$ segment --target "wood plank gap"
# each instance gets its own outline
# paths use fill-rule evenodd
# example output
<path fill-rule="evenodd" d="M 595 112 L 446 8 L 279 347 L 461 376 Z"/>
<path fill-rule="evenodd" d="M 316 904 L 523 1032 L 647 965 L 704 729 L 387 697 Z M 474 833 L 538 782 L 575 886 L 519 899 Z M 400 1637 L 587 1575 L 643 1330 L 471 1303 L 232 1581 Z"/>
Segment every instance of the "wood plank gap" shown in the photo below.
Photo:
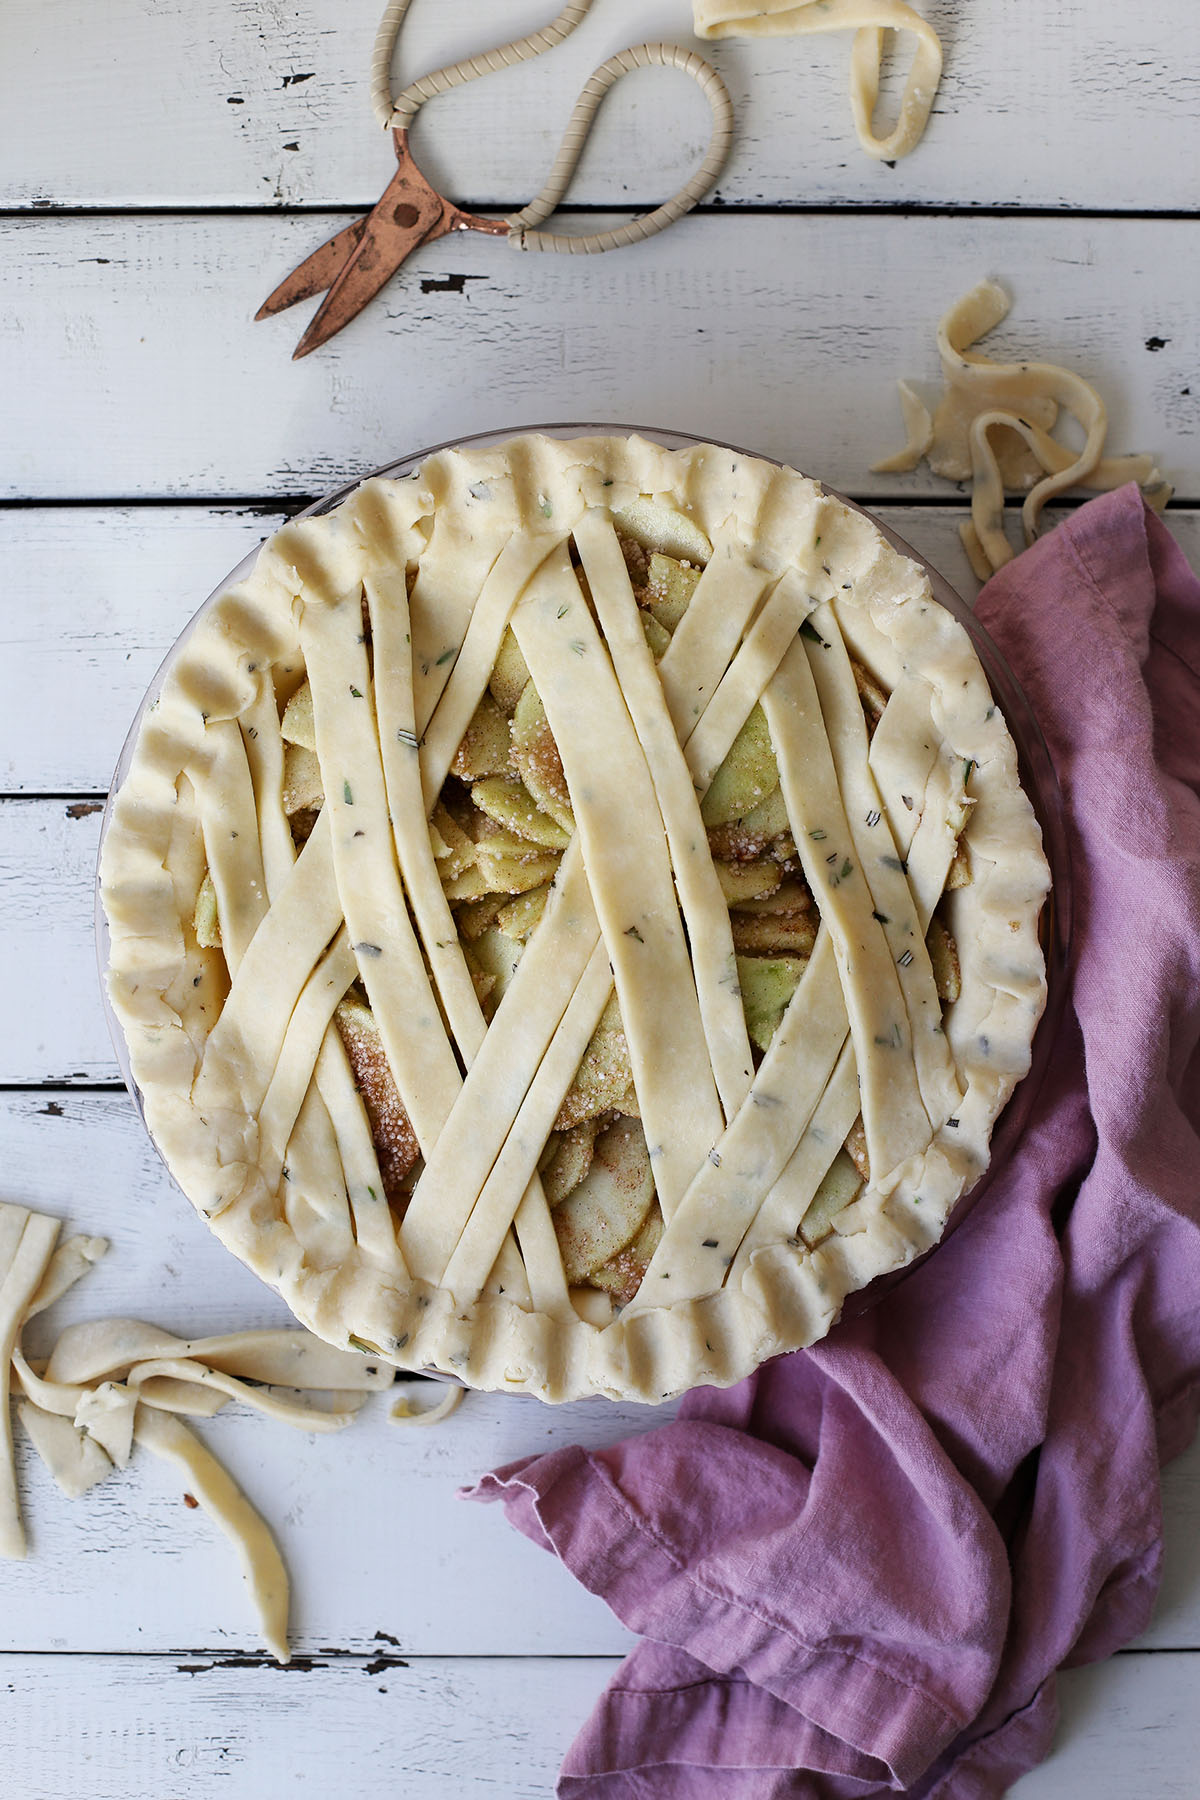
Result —
<path fill-rule="evenodd" d="M 71 510 L 118 511 L 152 511 L 170 509 L 216 512 L 220 515 L 251 514 L 273 516 L 283 511 L 299 511 L 325 497 L 314 493 L 245 496 L 196 496 L 181 493 L 156 496 L 79 496 L 55 497 L 35 496 L 0 498 L 0 512 Z M 845 486 L 838 490 L 844 497 L 871 510 L 893 507 L 927 511 L 970 508 L 970 494 L 955 483 L 947 493 L 915 493 L 902 490 L 861 492 Z M 1096 496 L 1092 494 L 1067 495 L 1055 497 L 1055 510 L 1075 510 Z M 1200 498 L 1182 498 L 1171 501 L 1167 515 L 1200 512 Z M 50 794 L 20 795 L 24 798 L 71 799 L 84 796 Z M 1016 505 L 1019 497 L 1010 497 L 1010 504 Z"/>
<path fill-rule="evenodd" d="M 842 216 L 866 213 L 883 216 L 959 217 L 1145 221 L 1193 221 L 1200 218 L 1200 208 L 1140 208 L 1031 205 L 1017 202 L 965 203 L 915 201 L 872 201 L 807 203 L 794 201 L 770 202 L 726 200 L 719 196 L 692 209 L 701 215 L 777 216 L 781 215 Z M 360 202 L 321 202 L 303 205 L 229 204 L 90 206 L 37 201 L 23 207 L 0 208 L 0 222 L 34 219 L 183 218 L 296 218 L 312 216 L 361 216 L 372 204 L 367 198 Z M 624 215 L 635 218 L 654 210 L 651 202 L 630 206 L 615 199 L 596 202 L 564 202 L 554 213 L 554 218 Z M 503 218 L 527 204 L 526 195 L 509 202 L 482 204 L 470 208 L 481 216 Z"/>
<path fill-rule="evenodd" d="M 314 503 L 321 495 L 313 493 L 277 495 L 253 495 L 231 499 L 227 496 L 198 496 L 182 493 L 157 496 L 68 496 L 64 497 L 26 496 L 0 498 L 0 512 L 85 509 L 144 509 L 185 508 L 204 509 L 218 513 L 258 513 L 275 516 L 284 506 L 299 509 Z"/>
<path fill-rule="evenodd" d="M 91 788 L 82 794 L 29 794 L 25 788 L 19 788 L 15 792 L 0 794 L 0 801 L 7 799 L 47 799 L 47 801 L 63 801 L 64 806 L 86 806 L 89 812 L 97 811 L 97 802 L 101 807 L 108 798 L 108 792 L 99 788 Z"/>
<path fill-rule="evenodd" d="M 53 1095 L 59 1093 L 73 1097 L 84 1093 L 99 1094 L 126 1094 L 127 1090 L 124 1083 L 119 1081 L 91 1081 L 83 1079 L 73 1082 L 67 1082 L 60 1079 L 51 1079 L 44 1082 L 18 1083 L 0 1082 L 0 1094 L 43 1096 L 47 1094 Z"/>

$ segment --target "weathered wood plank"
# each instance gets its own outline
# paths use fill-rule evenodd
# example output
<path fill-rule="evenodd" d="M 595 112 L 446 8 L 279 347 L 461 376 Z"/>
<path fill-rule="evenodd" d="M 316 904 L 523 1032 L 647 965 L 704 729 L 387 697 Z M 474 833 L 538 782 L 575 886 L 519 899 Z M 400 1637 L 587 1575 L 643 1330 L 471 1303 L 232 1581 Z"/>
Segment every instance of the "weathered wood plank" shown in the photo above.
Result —
<path fill-rule="evenodd" d="M 8 575 L 0 616 L 0 791 L 75 794 L 106 791 L 128 727 L 160 660 L 208 592 L 285 517 L 278 509 L 155 508 L 43 509 L 0 513 L 0 549 Z"/>
<path fill-rule="evenodd" d="M 367 1659 L 325 1658 L 286 1670 L 183 1652 L 170 1658 L 61 1656 L 0 1657 L 6 1704 L 0 1713 L 0 1751 L 8 1771 L 19 1771 L 21 1800 L 178 1800 L 283 1800 L 284 1795 L 347 1796 L 355 1800 L 502 1800 L 549 1800 L 562 1756 L 614 1668 L 613 1662 L 591 1658 L 513 1658 L 495 1662 L 427 1658 L 404 1665 L 391 1661 L 384 1643 Z"/>
<path fill-rule="evenodd" d="M 1200 1714 L 1195 1703 L 1200 1667 L 1195 1657 L 1130 1653 L 1086 1669 L 1070 1671 L 1059 1677 L 1058 1689 L 1063 1715 L 1051 1757 L 1012 1788 L 1013 1800 L 1150 1800 L 1193 1800 L 1200 1757 Z"/>
<path fill-rule="evenodd" d="M 355 1800 L 391 1800 L 399 1789 L 411 1800 L 549 1800 L 562 1756 L 616 1665 L 599 1658 L 412 1659 L 405 1667 L 388 1661 L 385 1643 L 373 1659 L 314 1658 L 314 1665 L 284 1671 L 241 1660 L 181 1653 L 170 1658 L 49 1655 L 0 1657 L 7 1703 L 0 1716 L 0 1756 L 22 1772 L 21 1800 L 113 1800 L 161 1800 L 185 1791 L 191 1800 L 270 1800 L 298 1789 L 318 1795 L 352 1792 Z M 1195 1700 L 1198 1657 L 1130 1655 L 1061 1677 L 1062 1722 L 1051 1758 L 1011 1790 L 1021 1800 L 1194 1800 L 1200 1729 Z"/>
<path fill-rule="evenodd" d="M 69 807 L 63 802 L 8 802 L 0 804 L 0 990 L 6 997 L 6 1027 L 0 1038 L 0 1084 L 69 1081 L 111 1081 L 119 1076 L 102 1008 L 95 958 L 91 910 L 101 813 L 94 803 Z"/>
<path fill-rule="evenodd" d="M 1185 499 L 1200 499 L 1200 370 L 1200 236 L 1188 221 L 1069 220 L 1009 217 L 737 216 L 706 215 L 616 257 L 519 259 L 497 242 L 444 240 L 425 248 L 349 329 L 297 366 L 288 359 L 304 320 L 290 316 L 252 323 L 265 289 L 337 225 L 341 216 L 31 218 L 0 221 L 0 257 L 8 267 L 7 329 L 0 338 L 0 391 L 17 396 L 0 473 L 0 493 L 22 497 L 244 496 L 319 491 L 425 444 L 477 430 L 590 414 L 706 432 L 786 457 L 857 497 L 946 496 L 933 476 L 871 477 L 868 466 L 901 441 L 895 376 L 936 383 L 934 325 L 950 300 L 987 272 L 1006 278 L 1015 294 L 1015 316 L 996 337 L 997 354 L 1058 359 L 1095 379 L 1109 404 L 1112 449 L 1153 450 Z"/>
<path fill-rule="evenodd" d="M 673 1411 L 599 1402 L 550 1409 L 523 1397 L 469 1395 L 453 1418 L 430 1430 L 391 1425 L 381 1398 L 339 1439 L 307 1438 L 232 1407 L 201 1429 L 277 1528 L 294 1581 L 294 1647 L 308 1655 L 329 1644 L 368 1653 L 382 1631 L 416 1654 L 594 1654 L 620 1651 L 629 1635 L 554 1562 L 506 1527 L 497 1510 L 450 1504 L 456 1490 L 490 1467 L 576 1441 L 595 1446 L 654 1427 Z M 225 1544 L 203 1517 L 182 1507 L 178 1479 L 145 1455 L 78 1502 L 66 1502 L 22 1439 L 19 1467 L 32 1553 L 25 1564 L 0 1564 L 0 1650 L 166 1651 L 181 1644 L 255 1651 L 255 1623 Z M 78 1318 L 137 1315 L 184 1336 L 289 1321 L 283 1304 L 225 1251 L 169 1181 L 124 1094 L 0 1094 L 0 1140 L 5 1144 L 4 1198 L 62 1215 L 70 1229 L 109 1234 L 110 1255 L 30 1336 L 31 1349 L 46 1348 L 61 1325 Z M 1161 1603 L 1143 1645 L 1166 1649 L 1200 1648 L 1200 1451 L 1199 1445 L 1167 1471 L 1164 1485 L 1167 1555 Z"/>
<path fill-rule="evenodd" d="M 1015 10 L 1004 0 L 976 0 L 967 13 L 948 0 L 927 0 L 923 9 L 945 38 L 946 72 L 929 134 L 917 153 L 891 169 L 864 156 L 854 140 L 847 101 L 848 37 L 706 46 L 730 86 L 737 112 L 738 140 L 718 193 L 726 203 L 1016 205 L 1149 209 L 1195 207 L 1200 149 L 1200 21 L 1190 0 L 1161 0 L 1151 14 L 1108 0 Z M 0 105 L 18 155 L 7 157 L 0 200 L 6 206 L 371 204 L 387 176 L 388 154 L 368 108 L 365 73 L 381 0 L 346 0 L 335 17 L 311 0 L 280 9 L 112 1 L 82 10 L 72 0 L 9 0 Z M 593 66 L 616 49 L 654 37 L 691 42 L 688 0 L 600 0 L 582 29 L 553 55 L 439 103 L 419 127 L 418 146 L 433 176 L 469 205 L 522 205 L 544 179 L 572 99 Z M 709 115 L 686 80 L 657 72 L 632 79 L 606 107 L 572 196 L 590 204 L 652 203 L 679 186 L 699 157 Z M 481 27 L 478 0 L 441 0 L 414 7 L 401 44 L 403 79 L 543 22 L 553 9 L 543 0 L 506 0 Z M 86 155 L 63 120 L 88 120 Z M 1122 126 L 1113 129 L 1117 88 Z"/>
<path fill-rule="evenodd" d="M 285 516 L 276 510 L 163 506 L 128 508 L 41 508 L 0 513 L 0 538 L 12 604 L 0 608 L 0 792 L 73 795 L 105 791 L 130 721 L 159 662 L 204 595 Z M 958 537 L 962 504 L 943 507 L 877 507 L 877 514 L 969 598 L 977 590 Z M 1175 510 L 1170 516 L 1173 529 L 1195 565 L 1200 566 L 1200 513 Z"/>

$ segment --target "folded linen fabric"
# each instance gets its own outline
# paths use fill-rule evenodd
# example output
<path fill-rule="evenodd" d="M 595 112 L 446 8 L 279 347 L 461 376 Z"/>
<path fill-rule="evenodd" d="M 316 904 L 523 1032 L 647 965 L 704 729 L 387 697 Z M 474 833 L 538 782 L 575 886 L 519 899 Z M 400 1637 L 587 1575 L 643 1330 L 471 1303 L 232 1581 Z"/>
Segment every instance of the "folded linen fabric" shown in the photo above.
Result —
<path fill-rule="evenodd" d="M 590 1799 L 774 1800 L 905 1794 L 927 1800 L 997 1797 L 1050 1750 L 1057 1715 L 1055 1671 L 1109 1655 L 1147 1625 L 1162 1565 L 1159 1465 L 1185 1447 L 1195 1428 L 1200 1376 L 1200 587 L 1170 535 L 1132 486 L 1089 503 L 989 582 L 977 610 L 1012 664 L 1044 729 L 1066 797 L 1076 917 L 1070 995 L 1054 1056 L 1018 1151 L 959 1230 L 903 1282 L 817 1347 L 777 1360 L 731 1391 L 696 1390 L 672 1424 L 604 1451 L 563 1450 L 515 1463 L 481 1480 L 470 1497 L 502 1501 L 514 1525 L 552 1551 L 644 1639 L 619 1670 L 567 1757 L 559 1794 Z"/>

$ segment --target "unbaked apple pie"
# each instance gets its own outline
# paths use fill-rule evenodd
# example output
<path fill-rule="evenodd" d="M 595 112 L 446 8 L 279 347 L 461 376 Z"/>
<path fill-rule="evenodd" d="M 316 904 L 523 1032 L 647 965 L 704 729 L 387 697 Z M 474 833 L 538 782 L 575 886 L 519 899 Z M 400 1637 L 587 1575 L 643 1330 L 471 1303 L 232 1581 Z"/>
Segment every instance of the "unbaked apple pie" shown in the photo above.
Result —
<path fill-rule="evenodd" d="M 410 479 L 370 479 L 334 511 L 291 524 L 265 544 L 252 574 L 213 604 L 173 659 L 114 804 L 102 862 L 112 993 L 151 1130 L 176 1178 L 219 1236 L 322 1336 L 396 1361 L 558 1401 L 593 1392 L 655 1400 L 700 1383 L 723 1384 L 827 1331 L 848 1293 L 928 1247 L 988 1160 L 991 1126 L 1025 1068 L 1046 988 L 1037 928 L 1048 872 L 1010 738 L 966 633 L 868 519 L 794 472 L 711 445 L 673 452 L 641 438 L 530 438 L 430 456 Z"/>

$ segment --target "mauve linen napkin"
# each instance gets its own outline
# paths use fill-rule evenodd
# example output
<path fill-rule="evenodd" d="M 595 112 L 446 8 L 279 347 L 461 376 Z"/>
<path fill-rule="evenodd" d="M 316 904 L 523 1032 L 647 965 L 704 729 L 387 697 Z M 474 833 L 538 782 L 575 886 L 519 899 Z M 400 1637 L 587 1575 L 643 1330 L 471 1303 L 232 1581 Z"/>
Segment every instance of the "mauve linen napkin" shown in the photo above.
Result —
<path fill-rule="evenodd" d="M 1160 1463 L 1183 1449 L 1195 1428 L 1200 1365 L 1200 588 L 1166 529 L 1131 487 L 1091 502 L 993 578 L 977 611 L 1006 654 L 1047 735 L 1067 804 L 1074 887 L 1073 985 L 1059 1043 L 1018 1154 L 957 1232 L 906 1280 L 815 1348 L 776 1360 L 731 1391 L 695 1390 L 673 1423 L 603 1452 L 563 1449 L 487 1475 L 471 1497 L 502 1500 L 513 1524 L 553 1552 L 643 1638 L 615 1676 L 565 1761 L 558 1793 L 595 1799 L 776 1800 L 903 1794 L 948 1800 L 996 1797 L 1049 1751 L 1056 1720 L 1055 1669 L 1106 1657 L 1147 1625 L 1161 1569 Z"/>

